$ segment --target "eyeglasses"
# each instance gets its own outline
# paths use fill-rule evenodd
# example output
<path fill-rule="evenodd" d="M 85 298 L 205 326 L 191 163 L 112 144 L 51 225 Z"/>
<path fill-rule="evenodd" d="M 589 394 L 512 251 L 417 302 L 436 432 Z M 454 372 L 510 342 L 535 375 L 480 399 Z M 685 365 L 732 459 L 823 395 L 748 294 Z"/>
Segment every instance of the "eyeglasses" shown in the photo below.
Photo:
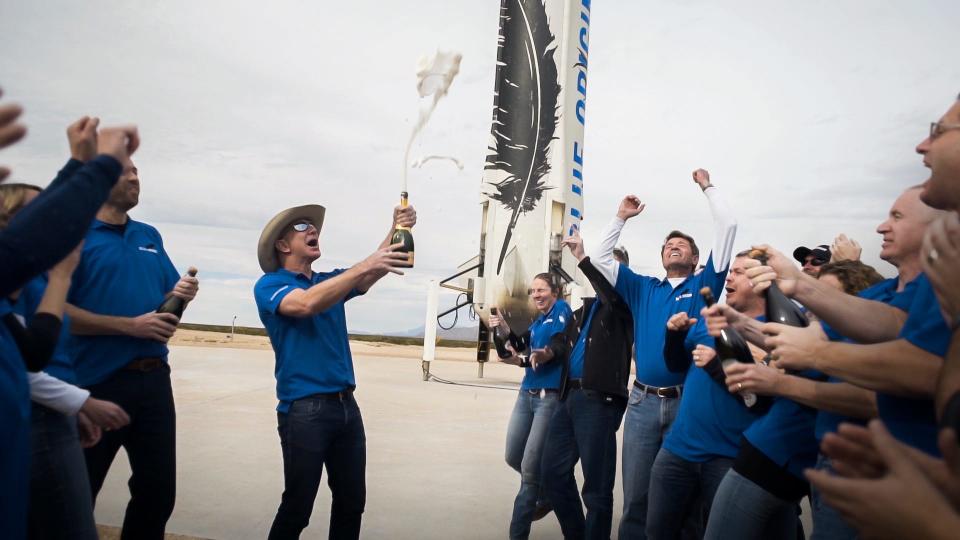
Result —
<path fill-rule="evenodd" d="M 301 221 L 303 222 L 298 222 L 291 225 L 292 230 L 299 232 L 303 232 L 307 231 L 311 227 L 315 229 L 317 228 L 312 222 L 306 221 Z"/>
<path fill-rule="evenodd" d="M 932 140 L 936 138 L 942 134 L 946 131 L 956 129 L 960 129 L 960 124 L 948 124 L 940 122 L 931 122 L 930 127 L 929 138 Z"/>

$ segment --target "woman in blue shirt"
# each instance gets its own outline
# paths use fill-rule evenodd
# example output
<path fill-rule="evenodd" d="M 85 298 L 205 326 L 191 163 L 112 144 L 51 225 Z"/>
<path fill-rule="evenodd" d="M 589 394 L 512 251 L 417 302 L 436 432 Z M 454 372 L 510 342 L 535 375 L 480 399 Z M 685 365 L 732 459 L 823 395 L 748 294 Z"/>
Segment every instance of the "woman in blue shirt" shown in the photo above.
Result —
<path fill-rule="evenodd" d="M 551 345 L 552 341 L 565 339 L 564 329 L 568 321 L 572 320 L 572 309 L 562 298 L 561 285 L 556 277 L 548 273 L 541 273 L 533 278 L 529 292 L 532 303 L 540 314 L 522 336 L 513 333 L 503 318 L 492 314 L 495 310 L 491 308 L 490 327 L 499 330 L 495 339 L 499 350 L 508 349 L 514 355 L 502 360 L 525 368 L 525 373 L 514 409 L 509 422 L 506 445 L 506 462 L 521 474 L 521 487 L 515 500 L 509 538 L 527 538 L 536 512 L 541 518 L 544 513 L 544 506 L 538 507 L 541 488 L 541 462 L 549 421 L 558 403 L 561 380 L 566 364 L 565 358 L 558 357 Z M 529 362 L 522 359 L 518 354 L 529 350 Z"/>

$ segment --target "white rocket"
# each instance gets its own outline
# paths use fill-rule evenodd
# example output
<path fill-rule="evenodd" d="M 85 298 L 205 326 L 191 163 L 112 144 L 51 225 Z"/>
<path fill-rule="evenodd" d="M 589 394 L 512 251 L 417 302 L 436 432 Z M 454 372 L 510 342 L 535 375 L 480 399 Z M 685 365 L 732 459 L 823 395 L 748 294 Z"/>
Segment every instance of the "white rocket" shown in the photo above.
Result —
<path fill-rule="evenodd" d="M 439 285 L 467 293 L 469 303 L 481 318 L 477 361 L 486 362 L 490 342 L 486 324 L 490 306 L 497 306 L 514 329 L 525 329 L 533 319 L 534 313 L 526 292 L 535 274 L 552 272 L 568 283 L 571 300 L 579 304 L 579 292 L 586 282 L 576 269 L 577 262 L 567 250 L 561 250 L 560 241 L 580 225 L 584 206 L 583 145 L 589 42 L 590 0 L 501 0 L 500 25 L 492 124 L 480 193 L 482 215 L 480 253 L 459 267 L 461 271 Z M 437 305 L 435 285 L 429 294 L 424 345 L 424 375 L 426 380 L 435 342 Z"/>

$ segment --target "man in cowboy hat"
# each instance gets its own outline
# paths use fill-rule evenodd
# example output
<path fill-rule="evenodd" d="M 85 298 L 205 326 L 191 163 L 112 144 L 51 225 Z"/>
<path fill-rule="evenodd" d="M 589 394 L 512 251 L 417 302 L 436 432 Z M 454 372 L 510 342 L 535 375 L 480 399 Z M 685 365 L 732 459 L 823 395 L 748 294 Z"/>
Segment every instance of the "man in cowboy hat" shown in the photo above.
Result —
<path fill-rule="evenodd" d="M 365 501 L 365 434 L 359 408 L 353 397 L 355 379 L 343 305 L 347 300 L 362 294 L 389 272 L 403 274 L 399 269 L 407 262 L 407 254 L 393 251 L 401 244 L 389 244 L 395 226 L 411 227 L 417 222 L 414 207 L 395 208 L 389 233 L 374 254 L 349 268 L 315 273 L 310 266 L 320 257 L 319 237 L 326 208 L 318 205 L 306 205 L 285 210 L 273 218 L 263 230 L 258 245 L 259 264 L 265 273 L 254 286 L 254 293 L 260 316 L 275 350 L 278 405 L 278 425 L 284 465 L 285 490 L 269 535 L 269 539 L 297 538 L 308 524 L 325 464 L 332 496 L 329 538 L 358 538 Z"/>

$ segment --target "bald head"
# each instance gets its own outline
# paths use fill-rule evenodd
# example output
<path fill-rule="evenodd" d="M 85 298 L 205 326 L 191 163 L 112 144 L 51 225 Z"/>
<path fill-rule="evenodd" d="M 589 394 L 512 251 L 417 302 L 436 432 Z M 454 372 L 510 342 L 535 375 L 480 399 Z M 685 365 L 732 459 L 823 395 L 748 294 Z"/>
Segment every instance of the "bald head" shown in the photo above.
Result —
<path fill-rule="evenodd" d="M 939 217 L 943 212 L 930 207 L 919 198 L 923 192 L 923 186 L 919 185 L 906 189 L 894 202 L 890 209 L 887 219 L 878 226 L 877 232 L 882 235 L 882 242 L 880 258 L 898 267 L 906 260 L 918 260 L 924 234 L 928 225 L 935 219 Z"/>

